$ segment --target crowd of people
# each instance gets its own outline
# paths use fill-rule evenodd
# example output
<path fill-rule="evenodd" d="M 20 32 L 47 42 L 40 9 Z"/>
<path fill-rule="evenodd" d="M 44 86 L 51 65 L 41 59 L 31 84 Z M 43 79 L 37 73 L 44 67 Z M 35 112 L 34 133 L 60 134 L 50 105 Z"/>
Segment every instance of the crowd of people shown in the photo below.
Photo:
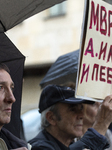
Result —
<path fill-rule="evenodd" d="M 0 64 L 0 140 L 0 150 L 88 150 L 86 149 L 93 150 L 101 150 L 108 149 L 108 150 L 112 149 L 112 142 L 111 138 L 112 134 L 110 130 L 108 129 L 110 124 L 112 121 L 112 95 L 106 96 L 102 103 L 95 102 L 87 100 L 82 99 L 78 99 L 74 97 L 74 91 L 72 88 L 65 86 L 53 85 L 49 85 L 44 88 L 41 94 L 39 104 L 39 111 L 41 114 L 41 123 L 42 129 L 38 135 L 34 138 L 29 141 L 28 143 L 14 136 L 14 135 L 4 128 L 4 125 L 9 123 L 11 118 L 11 112 L 13 103 L 16 101 L 14 95 L 13 96 L 14 83 L 11 78 L 9 68 L 4 64 Z"/>

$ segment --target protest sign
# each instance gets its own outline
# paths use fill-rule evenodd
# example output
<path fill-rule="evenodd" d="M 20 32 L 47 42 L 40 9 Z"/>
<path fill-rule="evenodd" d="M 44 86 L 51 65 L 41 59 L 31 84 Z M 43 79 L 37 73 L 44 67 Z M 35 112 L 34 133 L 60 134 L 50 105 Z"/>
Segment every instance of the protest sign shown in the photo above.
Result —
<path fill-rule="evenodd" d="M 78 97 L 91 100 L 103 100 L 107 95 L 112 94 L 112 5 L 109 4 L 101 0 L 86 0 L 85 3 L 84 17 L 81 40 L 80 51 L 79 70 L 78 68 L 77 80 L 76 91 L 75 96 Z"/>

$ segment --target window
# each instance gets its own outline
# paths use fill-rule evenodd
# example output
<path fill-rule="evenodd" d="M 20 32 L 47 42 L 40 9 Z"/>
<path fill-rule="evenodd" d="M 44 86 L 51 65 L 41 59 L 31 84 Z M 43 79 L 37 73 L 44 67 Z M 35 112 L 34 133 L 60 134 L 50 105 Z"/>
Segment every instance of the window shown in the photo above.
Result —
<path fill-rule="evenodd" d="M 106 2 L 110 4 L 112 4 L 112 0 L 103 0 Z"/>
<path fill-rule="evenodd" d="M 66 2 L 62 2 L 62 3 L 56 5 L 50 8 L 49 9 L 49 17 L 53 17 L 63 15 L 67 14 L 66 13 Z"/>

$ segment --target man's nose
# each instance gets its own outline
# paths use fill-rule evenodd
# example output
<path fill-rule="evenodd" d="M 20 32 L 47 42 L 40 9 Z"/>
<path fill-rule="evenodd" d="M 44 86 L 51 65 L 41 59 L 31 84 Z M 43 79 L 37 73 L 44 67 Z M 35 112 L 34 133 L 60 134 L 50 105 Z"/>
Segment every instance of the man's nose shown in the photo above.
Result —
<path fill-rule="evenodd" d="M 83 110 L 80 110 L 78 113 L 78 119 L 83 119 L 84 113 L 83 115 Z"/>
<path fill-rule="evenodd" d="M 13 103 L 16 101 L 16 100 L 13 93 L 11 89 L 8 89 L 5 93 L 5 98 L 8 102 Z"/>

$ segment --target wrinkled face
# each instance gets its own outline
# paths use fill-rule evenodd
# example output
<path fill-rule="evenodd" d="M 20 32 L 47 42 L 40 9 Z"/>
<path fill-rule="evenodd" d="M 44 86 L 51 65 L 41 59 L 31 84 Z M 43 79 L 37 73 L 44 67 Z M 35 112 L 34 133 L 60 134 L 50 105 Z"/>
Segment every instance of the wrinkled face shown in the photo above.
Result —
<path fill-rule="evenodd" d="M 94 104 L 83 104 L 85 105 L 84 108 L 84 122 L 88 122 L 89 124 L 93 125 L 93 124 L 95 121 L 96 116 L 99 108 L 100 104 L 99 102 L 95 102 Z"/>
<path fill-rule="evenodd" d="M 9 73 L 4 70 L 0 70 L 0 128 L 5 124 L 9 123 L 10 121 L 12 106 L 12 105 L 15 101 L 15 98 L 13 94 L 14 84 L 9 74 Z"/>
<path fill-rule="evenodd" d="M 66 134 L 64 135 L 70 138 L 79 137 L 82 135 L 83 119 L 83 106 L 82 104 L 78 104 L 76 105 L 72 104 L 58 103 L 57 106 L 58 106 L 58 110 L 60 117 L 61 118 L 56 121 L 56 124 L 60 132 L 60 136 L 62 134 Z"/>

